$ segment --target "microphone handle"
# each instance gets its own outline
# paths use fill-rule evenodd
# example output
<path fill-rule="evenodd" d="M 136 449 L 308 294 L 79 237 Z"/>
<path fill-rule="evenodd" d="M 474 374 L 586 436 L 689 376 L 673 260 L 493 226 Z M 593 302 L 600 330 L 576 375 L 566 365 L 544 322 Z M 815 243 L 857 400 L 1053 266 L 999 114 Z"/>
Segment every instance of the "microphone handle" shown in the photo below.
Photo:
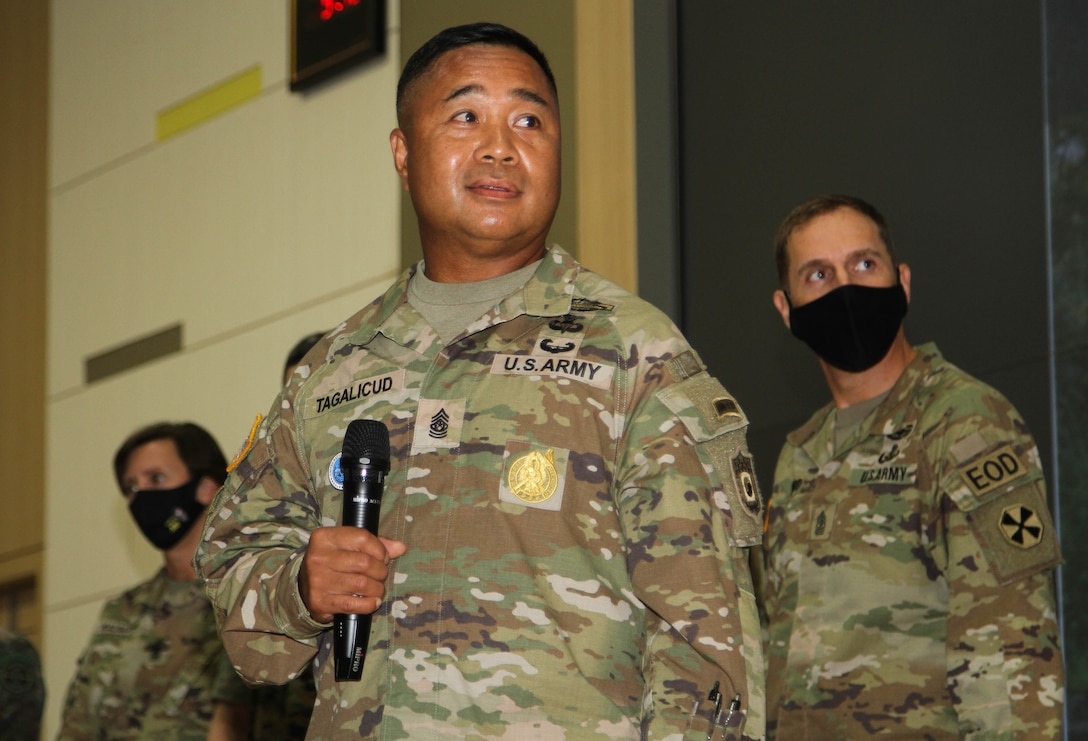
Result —
<path fill-rule="evenodd" d="M 334 639 L 334 665 L 336 681 L 361 681 L 363 662 L 365 656 L 365 642 L 359 640 L 360 635 L 369 635 L 370 615 L 338 614 L 335 616 Z"/>
<path fill-rule="evenodd" d="M 343 525 L 365 529 L 373 534 L 377 534 L 380 514 L 380 507 L 384 486 L 384 471 L 369 467 L 350 475 L 345 472 L 345 489 Z"/>
<path fill-rule="evenodd" d="M 350 471 L 345 467 L 345 476 L 343 525 L 365 529 L 373 534 L 377 534 L 380 512 L 380 506 L 384 485 L 384 472 L 378 469 L 363 468 Z M 334 672 L 336 681 L 360 681 L 369 637 L 371 622 L 371 614 L 337 614 L 334 618 Z"/>

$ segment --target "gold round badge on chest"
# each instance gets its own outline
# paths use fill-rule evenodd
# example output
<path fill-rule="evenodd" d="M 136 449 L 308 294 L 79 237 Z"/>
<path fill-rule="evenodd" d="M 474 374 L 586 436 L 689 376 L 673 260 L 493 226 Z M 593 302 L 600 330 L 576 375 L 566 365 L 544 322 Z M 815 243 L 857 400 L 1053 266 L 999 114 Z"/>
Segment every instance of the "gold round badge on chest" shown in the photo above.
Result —
<path fill-rule="evenodd" d="M 525 502 L 535 503 L 547 500 L 556 490 L 558 483 L 558 476 L 554 463 L 554 451 L 550 448 L 545 454 L 535 451 L 524 454 L 510 465 L 507 480 L 509 491 Z"/>

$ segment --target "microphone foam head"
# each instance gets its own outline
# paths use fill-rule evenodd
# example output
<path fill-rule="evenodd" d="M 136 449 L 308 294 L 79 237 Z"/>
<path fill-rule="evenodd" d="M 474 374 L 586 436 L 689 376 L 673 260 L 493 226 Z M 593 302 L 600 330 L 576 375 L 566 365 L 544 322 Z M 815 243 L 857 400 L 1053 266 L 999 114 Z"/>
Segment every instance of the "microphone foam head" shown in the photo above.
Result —
<path fill-rule="evenodd" d="M 390 456 L 390 446 L 388 429 L 384 423 L 376 420 L 355 420 L 350 422 L 345 434 L 341 457 L 348 460 L 364 458 L 388 461 Z"/>

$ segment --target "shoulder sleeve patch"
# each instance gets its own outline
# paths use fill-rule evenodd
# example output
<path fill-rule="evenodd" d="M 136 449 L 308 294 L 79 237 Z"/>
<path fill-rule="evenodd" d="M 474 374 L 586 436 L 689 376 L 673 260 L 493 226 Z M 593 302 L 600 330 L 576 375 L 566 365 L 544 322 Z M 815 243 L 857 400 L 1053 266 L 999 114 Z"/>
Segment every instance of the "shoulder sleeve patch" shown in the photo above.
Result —
<path fill-rule="evenodd" d="M 745 451 L 739 451 L 732 457 L 732 472 L 741 501 L 745 508 L 757 516 L 761 513 L 762 504 L 755 474 L 752 456 Z"/>
<path fill-rule="evenodd" d="M 1016 582 L 1037 572 L 1052 568 L 1060 563 L 1061 557 L 1053 523 L 1046 505 L 1044 491 L 1039 482 L 1018 487 L 1000 496 L 989 498 L 970 514 L 971 525 L 979 539 L 985 555 L 990 562 L 998 583 L 1005 584 Z"/>
<path fill-rule="evenodd" d="M 735 400 L 718 381 L 704 370 L 694 375 L 677 374 L 673 368 L 674 376 L 684 379 L 658 392 L 660 400 L 681 421 L 699 449 L 718 473 L 731 515 L 731 535 L 736 545 L 744 547 L 758 544 L 762 541 L 763 524 L 762 520 L 763 502 L 755 475 L 752 457 L 747 450 L 745 436 L 748 420 Z"/>
<path fill-rule="evenodd" d="M 976 432 L 965 437 L 949 449 L 955 466 L 946 473 L 942 483 L 945 492 L 967 519 L 969 531 L 974 537 L 997 582 L 1003 585 L 1013 583 L 1057 565 L 1061 560 L 1055 529 L 1046 502 L 1046 490 L 1043 473 L 1033 461 L 1031 440 L 1009 440 L 988 442 L 983 434 Z"/>

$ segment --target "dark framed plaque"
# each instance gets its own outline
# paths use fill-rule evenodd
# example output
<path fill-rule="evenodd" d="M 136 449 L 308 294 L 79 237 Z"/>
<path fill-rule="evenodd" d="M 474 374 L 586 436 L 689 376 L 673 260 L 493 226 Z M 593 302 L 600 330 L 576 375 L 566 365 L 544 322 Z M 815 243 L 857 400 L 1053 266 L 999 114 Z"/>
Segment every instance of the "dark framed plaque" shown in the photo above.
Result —
<path fill-rule="evenodd" d="M 345 70 L 381 55 L 385 50 L 385 0 L 291 0 L 291 47 L 290 90 L 296 91 L 304 90 Z"/>

